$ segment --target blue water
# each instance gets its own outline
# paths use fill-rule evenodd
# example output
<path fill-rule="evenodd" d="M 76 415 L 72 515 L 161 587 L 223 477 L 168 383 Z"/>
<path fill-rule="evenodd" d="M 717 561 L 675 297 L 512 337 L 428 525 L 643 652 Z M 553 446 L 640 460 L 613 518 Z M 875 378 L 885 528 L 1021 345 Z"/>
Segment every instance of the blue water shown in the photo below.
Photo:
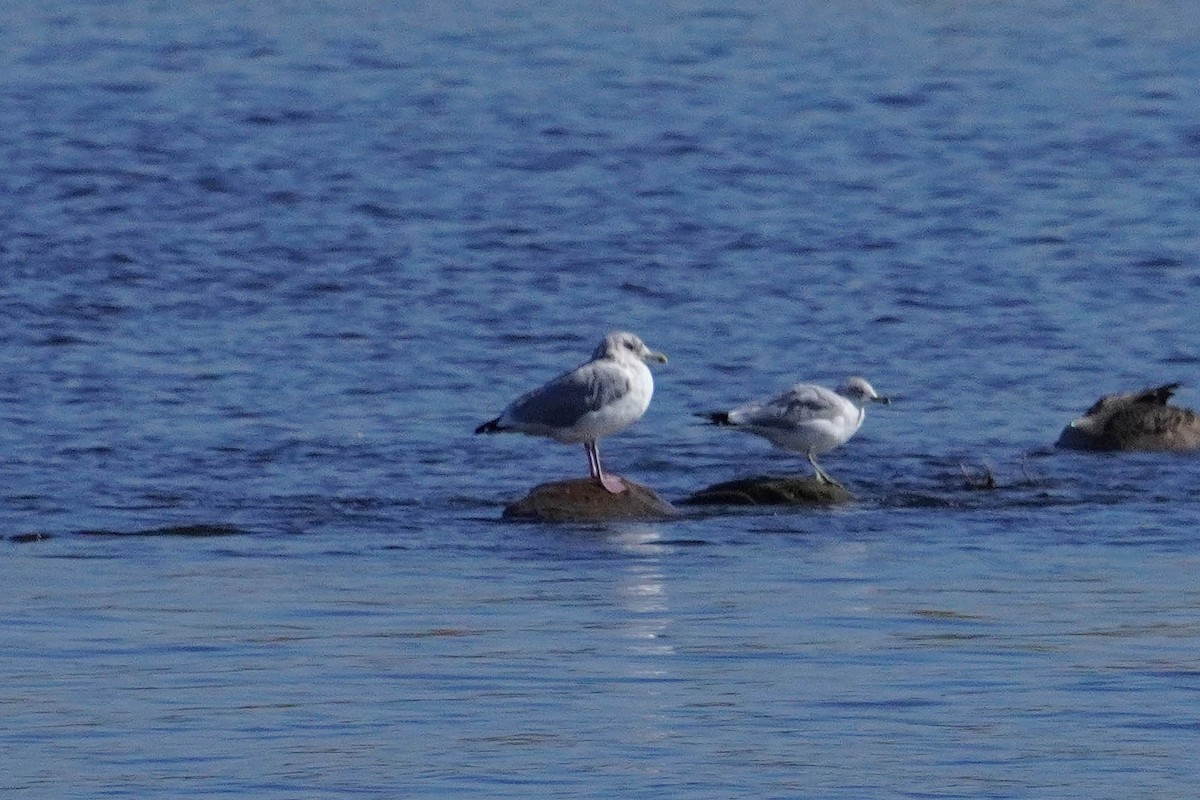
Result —
<path fill-rule="evenodd" d="M 0 511 L 0 791 L 19 798 L 621 797 L 626 798 L 1154 798 L 1191 796 L 1200 780 L 1200 461 L 1165 455 L 1096 456 L 1052 451 L 1059 429 L 1103 393 L 1181 380 L 1180 403 L 1200 406 L 1200 14 L 1191 2 L 812 2 L 164 3 L 10 1 L 0 32 Z M 670 356 L 645 419 L 603 445 L 606 465 L 675 499 L 718 480 L 808 467 L 760 441 L 698 426 L 691 414 L 772 393 L 800 379 L 833 382 L 859 372 L 896 400 L 822 463 L 860 498 L 835 511 L 706 513 L 663 524 L 588 527 L 503 524 L 501 508 L 539 482 L 585 474 L 582 448 L 470 433 L 516 395 L 584 359 L 611 328 L 629 328 Z"/>

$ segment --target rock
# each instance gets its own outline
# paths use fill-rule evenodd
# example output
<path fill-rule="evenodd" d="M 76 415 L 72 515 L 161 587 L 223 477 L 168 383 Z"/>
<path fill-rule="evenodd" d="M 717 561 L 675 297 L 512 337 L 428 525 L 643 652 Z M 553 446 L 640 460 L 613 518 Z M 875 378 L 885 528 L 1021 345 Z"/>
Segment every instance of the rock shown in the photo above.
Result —
<path fill-rule="evenodd" d="M 811 476 L 758 476 L 719 483 L 702 490 L 681 501 L 683 505 L 761 505 L 826 506 L 854 501 L 853 495 L 843 487 L 822 482 Z"/>
<path fill-rule="evenodd" d="M 592 479 L 578 479 L 542 484 L 531 490 L 527 496 L 505 507 L 503 518 L 511 520 L 547 522 L 600 522 L 668 519 L 677 515 L 678 511 L 651 489 L 625 478 L 627 490 L 619 494 L 610 493 Z"/>

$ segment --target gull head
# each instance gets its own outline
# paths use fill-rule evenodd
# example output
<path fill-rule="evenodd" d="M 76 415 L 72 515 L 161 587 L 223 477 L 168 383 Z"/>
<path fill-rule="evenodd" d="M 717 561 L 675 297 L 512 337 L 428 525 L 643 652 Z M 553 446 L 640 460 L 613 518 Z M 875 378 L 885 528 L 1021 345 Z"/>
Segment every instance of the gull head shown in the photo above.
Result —
<path fill-rule="evenodd" d="M 870 402 L 885 404 L 890 404 L 891 400 L 887 397 L 879 395 L 866 379 L 857 376 L 850 378 L 837 388 L 837 393 L 845 397 L 861 407 Z"/>
<path fill-rule="evenodd" d="M 617 331 L 607 335 L 594 352 L 593 358 L 609 358 L 619 361 L 641 361 L 654 360 L 666 364 L 668 359 L 666 355 L 660 352 L 650 350 L 642 340 L 634 334 L 622 331 Z"/>

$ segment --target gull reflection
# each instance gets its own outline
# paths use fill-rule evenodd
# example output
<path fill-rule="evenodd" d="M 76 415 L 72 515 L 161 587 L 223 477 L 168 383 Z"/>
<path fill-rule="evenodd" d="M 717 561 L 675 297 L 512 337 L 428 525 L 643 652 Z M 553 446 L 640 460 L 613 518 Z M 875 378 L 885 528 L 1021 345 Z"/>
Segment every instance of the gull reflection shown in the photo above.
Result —
<path fill-rule="evenodd" d="M 663 544 L 661 531 L 651 526 L 639 526 L 623 529 L 613 539 L 624 551 L 644 557 L 631 561 L 615 587 L 619 606 L 629 612 L 621 634 L 630 641 L 629 651 L 641 656 L 655 656 L 674 655 L 675 649 L 665 636 L 670 623 L 668 599 L 659 557 L 671 549 Z M 658 677 L 666 674 L 666 669 L 645 667 L 638 670 L 641 676 Z"/>

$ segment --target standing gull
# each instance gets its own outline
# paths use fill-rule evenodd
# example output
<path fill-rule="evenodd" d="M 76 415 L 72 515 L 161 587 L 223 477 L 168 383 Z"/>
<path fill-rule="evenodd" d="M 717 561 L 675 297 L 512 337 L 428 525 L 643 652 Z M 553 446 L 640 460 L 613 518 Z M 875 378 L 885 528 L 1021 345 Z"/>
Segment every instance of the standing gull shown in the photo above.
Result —
<path fill-rule="evenodd" d="M 650 350 L 637 335 L 626 332 L 613 332 L 606 336 L 593 353 L 591 360 L 516 399 L 499 416 L 475 429 L 476 434 L 510 431 L 548 437 L 567 444 L 583 443 L 588 458 L 590 475 L 613 495 L 625 491 L 626 486 L 619 476 L 603 473 L 598 446 L 599 438 L 622 431 L 643 416 L 649 405 L 653 392 L 653 376 L 644 362 L 650 358 L 666 364 L 667 358 L 664 354 Z"/>
<path fill-rule="evenodd" d="M 812 465 L 817 478 L 821 482 L 839 486 L 817 463 L 815 457 L 844 443 L 860 428 L 865 416 L 865 405 L 870 402 L 891 403 L 888 398 L 879 395 L 867 381 L 860 377 L 851 377 L 834 391 L 818 385 L 800 384 L 765 402 L 751 402 L 723 412 L 714 412 L 698 415 L 719 426 L 728 426 L 764 437 L 781 449 L 805 454 Z"/>
<path fill-rule="evenodd" d="M 1071 422 L 1061 434 L 1056 446 L 1065 448 L 1091 450 L 1113 450 L 1186 451 L 1200 449 L 1200 416 L 1191 410 L 1167 404 L 1180 383 L 1173 383 L 1136 392 L 1107 395 L 1101 398 L 1087 410 L 1083 416 Z"/>

